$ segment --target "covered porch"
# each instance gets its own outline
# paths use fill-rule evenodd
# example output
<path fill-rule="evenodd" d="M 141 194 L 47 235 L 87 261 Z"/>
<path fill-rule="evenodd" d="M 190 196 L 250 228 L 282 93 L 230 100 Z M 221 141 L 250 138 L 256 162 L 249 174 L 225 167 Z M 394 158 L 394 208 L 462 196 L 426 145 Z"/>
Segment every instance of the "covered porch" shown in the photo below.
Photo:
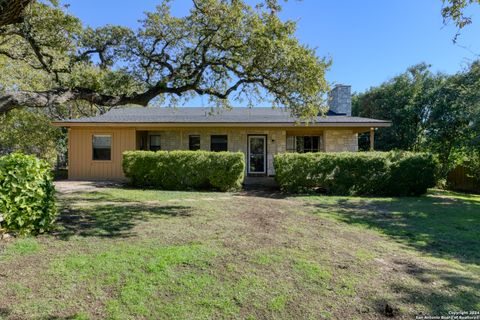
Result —
<path fill-rule="evenodd" d="M 340 152 L 347 151 L 354 152 L 358 151 L 358 133 L 367 132 L 374 136 L 374 128 L 318 128 L 312 127 L 270 128 L 266 129 L 252 127 L 234 128 L 226 128 L 218 127 L 206 128 L 184 127 L 153 127 L 149 128 L 135 128 L 135 150 L 148 150 L 153 151 L 164 150 L 168 151 L 183 150 L 227 151 L 244 153 L 247 167 L 246 174 L 251 177 L 260 176 L 274 176 L 273 158 L 275 154 L 287 152 L 297 152 L 301 153 L 312 152 Z M 371 142 L 373 148 L 373 138 Z"/>

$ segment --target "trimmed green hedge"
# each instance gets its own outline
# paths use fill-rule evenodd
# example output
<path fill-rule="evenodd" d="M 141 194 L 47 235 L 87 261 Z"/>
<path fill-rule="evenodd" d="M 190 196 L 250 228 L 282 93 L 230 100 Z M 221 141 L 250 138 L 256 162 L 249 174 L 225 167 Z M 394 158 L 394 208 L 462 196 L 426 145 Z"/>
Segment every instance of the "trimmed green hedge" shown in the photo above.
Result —
<path fill-rule="evenodd" d="M 276 180 L 282 190 L 290 192 L 303 192 L 318 189 L 324 189 L 327 193 L 339 195 L 356 195 L 417 196 L 425 193 L 429 187 L 433 187 L 436 182 L 437 162 L 431 154 L 423 153 L 395 152 L 381 153 L 383 152 L 351 153 L 309 153 L 305 154 L 289 153 L 276 155 L 274 162 L 276 174 Z"/>
<path fill-rule="evenodd" d="M 55 191 L 51 174 L 51 169 L 48 163 L 33 156 L 16 153 L 0 157 L 0 212 L 1 218 L 0 226 L 8 231 L 14 231 L 23 234 L 32 234 L 43 233 L 51 227 L 57 213 L 54 195 Z"/>
<path fill-rule="evenodd" d="M 123 168 L 125 175 L 129 180 L 132 185 L 139 187 L 150 187 L 171 190 L 182 190 L 212 188 L 224 191 L 232 190 L 240 188 L 244 177 L 245 165 L 244 154 L 239 152 L 235 153 L 231 152 L 187 151 L 159 151 L 155 152 L 149 151 L 128 151 L 123 154 Z"/>

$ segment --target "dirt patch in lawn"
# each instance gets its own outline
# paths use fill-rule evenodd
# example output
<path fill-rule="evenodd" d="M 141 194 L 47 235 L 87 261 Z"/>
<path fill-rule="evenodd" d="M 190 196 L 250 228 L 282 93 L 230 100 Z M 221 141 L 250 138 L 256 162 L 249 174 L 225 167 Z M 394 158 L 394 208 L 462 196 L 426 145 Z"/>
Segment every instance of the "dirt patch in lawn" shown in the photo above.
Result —
<path fill-rule="evenodd" d="M 78 192 L 95 192 L 101 191 L 102 188 L 110 188 L 121 187 L 124 185 L 120 182 L 104 181 L 77 181 L 64 180 L 60 181 L 56 181 L 54 182 L 57 192 L 61 194 L 68 194 Z"/>

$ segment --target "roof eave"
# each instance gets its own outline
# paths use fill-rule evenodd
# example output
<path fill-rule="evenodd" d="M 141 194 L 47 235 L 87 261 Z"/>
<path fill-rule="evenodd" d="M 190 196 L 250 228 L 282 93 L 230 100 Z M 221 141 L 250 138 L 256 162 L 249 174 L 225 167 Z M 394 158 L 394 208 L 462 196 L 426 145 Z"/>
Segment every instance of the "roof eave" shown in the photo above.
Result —
<path fill-rule="evenodd" d="M 290 122 L 286 123 L 274 122 L 259 123 L 249 122 L 237 122 L 233 123 L 225 122 L 156 122 L 81 122 L 56 121 L 51 124 L 57 127 L 96 127 L 100 126 L 115 127 L 271 127 L 319 127 L 369 127 L 374 128 L 387 127 L 391 127 L 391 122 L 387 121 L 359 122 L 325 122 L 303 123 L 298 123 Z"/>

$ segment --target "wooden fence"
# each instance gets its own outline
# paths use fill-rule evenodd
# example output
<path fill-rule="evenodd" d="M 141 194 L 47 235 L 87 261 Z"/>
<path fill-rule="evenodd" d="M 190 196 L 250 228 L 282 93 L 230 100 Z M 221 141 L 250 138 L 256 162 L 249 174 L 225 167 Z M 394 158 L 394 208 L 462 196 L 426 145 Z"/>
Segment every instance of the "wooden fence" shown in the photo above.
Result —
<path fill-rule="evenodd" d="M 462 166 L 459 166 L 452 170 L 449 174 L 447 178 L 447 184 L 449 189 L 454 190 L 470 192 L 480 193 L 480 181 L 475 179 L 471 177 L 470 171 L 466 168 Z"/>

